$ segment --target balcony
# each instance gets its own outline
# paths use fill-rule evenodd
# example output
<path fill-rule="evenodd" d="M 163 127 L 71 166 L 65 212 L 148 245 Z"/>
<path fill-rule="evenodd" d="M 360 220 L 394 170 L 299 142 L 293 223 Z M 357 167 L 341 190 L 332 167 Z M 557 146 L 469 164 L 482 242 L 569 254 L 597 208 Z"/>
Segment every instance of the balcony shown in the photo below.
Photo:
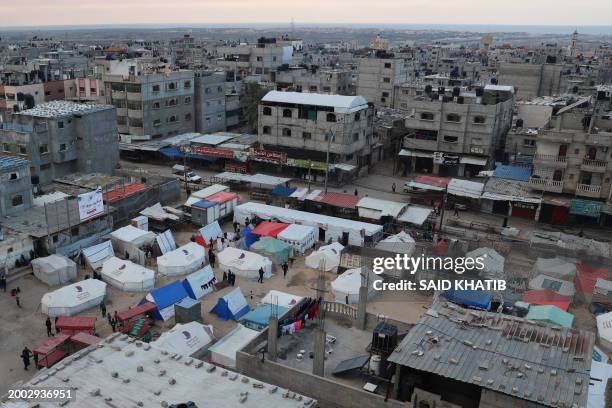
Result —
<path fill-rule="evenodd" d="M 567 168 L 567 156 L 561 156 L 549 154 L 536 154 L 534 157 L 534 165 L 545 165 L 546 167 L 559 168 Z"/>
<path fill-rule="evenodd" d="M 111 93 L 112 99 L 125 99 L 126 97 L 126 93 L 127 92 L 123 91 L 112 90 Z"/>
<path fill-rule="evenodd" d="M 563 181 L 559 181 L 534 177 L 530 177 L 529 181 L 529 185 L 532 189 L 549 192 L 561 193 L 563 189 Z"/>
<path fill-rule="evenodd" d="M 599 198 L 601 194 L 601 185 L 578 184 L 576 190 L 576 195 L 581 196 L 593 198 Z"/>
<path fill-rule="evenodd" d="M 581 163 L 580 168 L 583 171 L 592 172 L 605 173 L 607 163 L 604 161 L 599 160 L 595 160 L 584 158 Z"/>

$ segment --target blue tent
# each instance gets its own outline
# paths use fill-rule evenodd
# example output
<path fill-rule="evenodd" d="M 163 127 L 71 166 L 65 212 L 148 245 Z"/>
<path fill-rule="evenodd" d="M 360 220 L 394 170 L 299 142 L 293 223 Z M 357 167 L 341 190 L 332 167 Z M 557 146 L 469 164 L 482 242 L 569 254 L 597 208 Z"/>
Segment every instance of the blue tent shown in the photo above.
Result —
<path fill-rule="evenodd" d="M 493 296 L 492 292 L 476 290 L 458 290 L 450 289 L 443 292 L 442 296 L 449 300 L 449 301 L 466 307 L 485 310 L 489 310 L 491 306 Z"/>
<path fill-rule="evenodd" d="M 183 154 L 180 150 L 175 147 L 174 147 L 168 146 L 170 147 L 162 147 L 159 151 L 163 156 L 174 159 L 182 158 Z"/>
<path fill-rule="evenodd" d="M 280 317 L 284 315 L 289 309 L 289 308 L 281 306 L 269 304 L 259 304 L 256 308 L 244 315 L 240 321 L 245 327 L 255 330 L 261 331 L 267 327 L 271 316 Z"/>
<path fill-rule="evenodd" d="M 272 195 L 289 197 L 287 196 L 289 196 L 297 190 L 297 188 L 286 187 L 281 185 L 277 185 L 271 192 Z"/>
<path fill-rule="evenodd" d="M 153 290 L 146 296 L 146 300 L 151 302 L 157 305 L 157 310 L 154 314 L 154 317 L 159 320 L 167 320 L 174 316 L 174 305 L 189 296 L 184 287 L 182 282 L 177 280 L 159 288 Z"/>
<path fill-rule="evenodd" d="M 251 233 L 251 232 L 253 228 L 252 227 L 248 227 L 240 231 L 240 235 L 244 238 L 243 242 L 245 249 L 249 249 L 252 244 L 259 240 L 259 236 L 255 234 Z"/>
<path fill-rule="evenodd" d="M 233 320 L 237 321 L 251 310 L 239 287 L 236 288 L 222 297 L 219 298 L 217 303 L 210 312 L 215 314 L 222 320 Z"/>

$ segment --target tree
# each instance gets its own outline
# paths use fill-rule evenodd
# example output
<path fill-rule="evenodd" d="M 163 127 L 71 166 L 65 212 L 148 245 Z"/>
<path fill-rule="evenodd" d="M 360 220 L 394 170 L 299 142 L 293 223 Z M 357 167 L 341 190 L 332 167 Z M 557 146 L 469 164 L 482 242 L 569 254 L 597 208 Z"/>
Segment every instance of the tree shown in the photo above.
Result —
<path fill-rule="evenodd" d="M 244 117 L 247 122 L 248 129 L 252 132 L 257 130 L 258 112 L 258 106 L 264 96 L 268 92 L 266 88 L 255 82 L 247 82 L 244 92 L 244 109 L 243 107 Z"/>

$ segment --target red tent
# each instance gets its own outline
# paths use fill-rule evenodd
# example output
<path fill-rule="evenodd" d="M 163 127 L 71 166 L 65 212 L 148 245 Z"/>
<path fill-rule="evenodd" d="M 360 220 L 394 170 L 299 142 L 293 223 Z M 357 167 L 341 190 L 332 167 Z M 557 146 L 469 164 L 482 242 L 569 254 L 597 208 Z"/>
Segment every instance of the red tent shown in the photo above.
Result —
<path fill-rule="evenodd" d="M 277 223 L 266 221 L 261 221 L 250 233 L 264 237 L 271 237 L 276 238 L 279 233 L 289 226 L 289 224 L 281 223 Z"/>
<path fill-rule="evenodd" d="M 548 305 L 555 306 L 565 311 L 567 311 L 571 302 L 569 297 L 561 295 L 555 292 L 548 289 L 543 289 L 539 290 L 533 290 L 523 293 L 521 300 L 528 303 L 533 305 L 544 306 Z"/>
<path fill-rule="evenodd" d="M 357 204 L 361 199 L 361 197 L 349 194 L 332 192 L 323 193 L 314 199 L 314 201 L 332 206 L 351 209 L 355 209 Z"/>
<path fill-rule="evenodd" d="M 576 264 L 577 273 L 574 279 L 574 284 L 577 291 L 582 293 L 589 294 L 593 294 L 594 289 L 597 279 L 600 278 L 608 280 L 609 279 L 608 270 L 605 268 L 594 268 L 586 266 L 581 264 Z"/>
<path fill-rule="evenodd" d="M 72 335 L 77 333 L 82 332 L 93 334 L 95 329 L 96 317 L 80 316 L 59 316 L 55 325 L 55 329 L 65 334 Z"/>

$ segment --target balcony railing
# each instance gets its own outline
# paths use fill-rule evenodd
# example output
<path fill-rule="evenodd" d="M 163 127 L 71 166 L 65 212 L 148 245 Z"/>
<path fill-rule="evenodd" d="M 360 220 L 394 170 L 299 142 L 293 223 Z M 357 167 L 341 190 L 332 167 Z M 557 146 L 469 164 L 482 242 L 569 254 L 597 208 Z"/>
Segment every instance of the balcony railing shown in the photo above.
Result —
<path fill-rule="evenodd" d="M 554 162 L 561 163 L 565 163 L 567 162 L 567 158 L 566 156 L 562 156 L 550 154 L 536 154 L 534 159 L 541 161 Z"/>
<path fill-rule="evenodd" d="M 530 177 L 529 181 L 529 185 L 533 188 L 538 190 L 554 192 L 562 192 L 563 188 L 563 181 L 560 181 L 535 177 Z"/>
<path fill-rule="evenodd" d="M 585 157 L 582 161 L 582 166 L 585 167 L 593 168 L 598 169 L 605 170 L 607 164 L 605 161 L 589 159 Z"/>
<path fill-rule="evenodd" d="M 578 183 L 576 190 L 576 194 L 578 195 L 590 197 L 595 198 L 599 198 L 599 197 L 601 193 L 601 185 L 579 184 Z"/>

